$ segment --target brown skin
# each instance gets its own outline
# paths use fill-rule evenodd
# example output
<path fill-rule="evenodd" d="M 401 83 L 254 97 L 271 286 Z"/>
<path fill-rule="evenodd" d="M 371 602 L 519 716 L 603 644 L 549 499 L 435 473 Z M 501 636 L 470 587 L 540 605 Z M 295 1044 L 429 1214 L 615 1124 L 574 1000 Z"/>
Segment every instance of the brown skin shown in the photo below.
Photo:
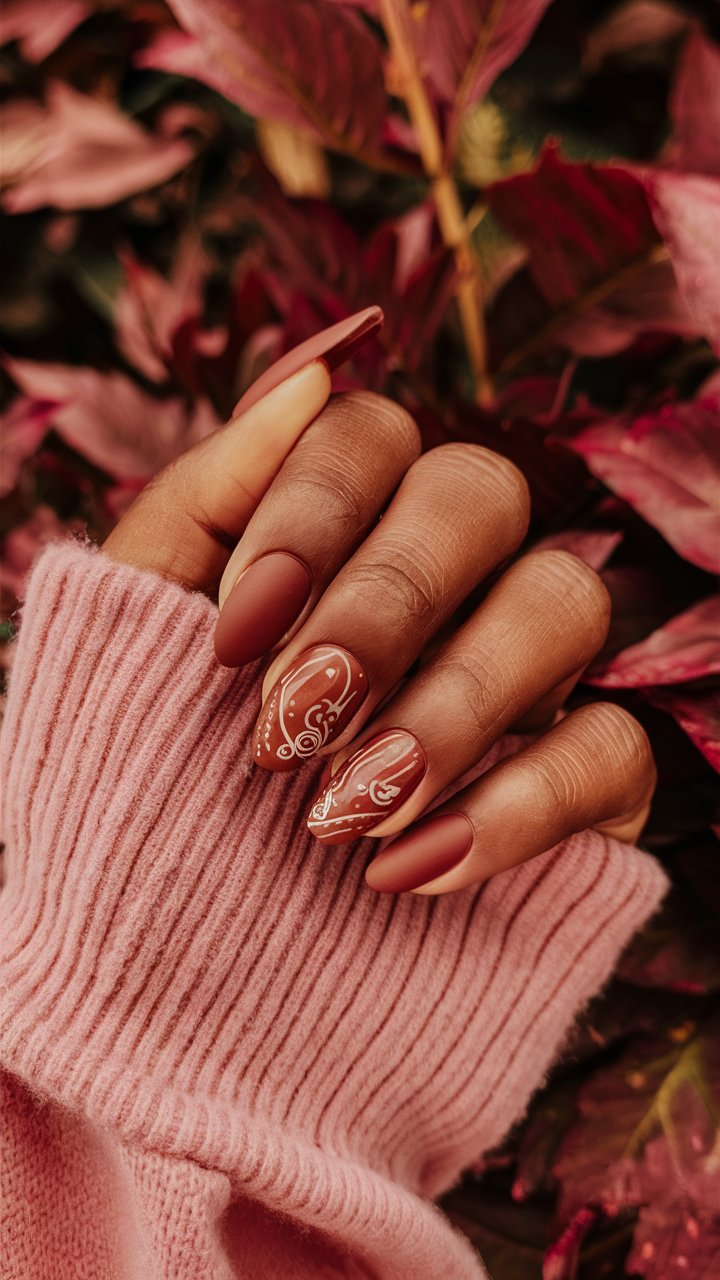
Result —
<path fill-rule="evenodd" d="M 262 689 L 265 699 L 296 660 L 318 645 L 338 646 L 367 673 L 368 688 L 342 729 L 320 747 L 336 772 L 362 745 L 388 729 L 403 729 L 420 743 L 428 766 L 395 810 L 369 831 L 374 837 L 397 836 L 423 816 L 437 796 L 479 760 L 509 727 L 537 728 L 548 724 L 608 632 L 609 600 L 601 581 L 584 563 L 563 552 L 531 553 L 512 564 L 469 618 L 453 630 L 452 619 L 470 592 L 521 546 L 528 524 L 527 485 L 513 464 L 476 445 L 452 443 L 420 456 L 419 432 L 407 412 L 383 398 L 359 391 L 330 398 L 328 371 L 315 364 L 276 388 L 250 411 L 178 459 L 147 487 L 109 536 L 104 551 L 120 562 L 146 567 L 224 602 L 242 571 L 268 553 L 283 551 L 295 556 L 310 572 L 308 600 L 276 650 Z M 626 841 L 636 840 L 645 822 L 656 775 L 645 733 L 630 715 L 613 705 L 595 704 L 574 712 L 437 810 L 469 817 L 475 835 L 460 865 L 415 890 L 444 893 L 473 884 L 547 849 L 571 833 L 593 826 Z M 367 871 L 368 884 L 381 891 L 403 889 L 408 879 L 388 845 Z M 443 643 L 409 680 L 406 673 L 442 627 Z M 285 768 L 269 751 L 259 764 Z"/>

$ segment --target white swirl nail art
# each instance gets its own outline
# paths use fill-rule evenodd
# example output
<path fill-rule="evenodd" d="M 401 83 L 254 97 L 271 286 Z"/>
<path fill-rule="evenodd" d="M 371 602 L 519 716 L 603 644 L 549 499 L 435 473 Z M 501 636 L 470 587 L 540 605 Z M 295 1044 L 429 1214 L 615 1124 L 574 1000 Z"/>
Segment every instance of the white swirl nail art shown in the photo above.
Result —
<path fill-rule="evenodd" d="M 379 736 L 361 748 L 341 767 L 311 808 L 307 826 L 317 837 L 337 839 L 371 830 L 398 808 L 410 794 L 425 772 L 426 760 L 420 744 L 413 735 L 403 730 L 391 730 Z"/>
<path fill-rule="evenodd" d="M 283 761 L 302 760 L 310 757 L 329 741 L 346 709 L 355 701 L 359 705 L 367 691 L 367 680 L 357 663 L 352 664 L 344 650 L 324 645 L 292 667 L 278 682 L 268 703 L 263 726 L 257 737 L 256 755 L 261 755 L 263 748 Z M 309 708 L 303 712 L 299 710 L 305 701 L 304 692 L 309 684 L 327 687 L 328 693 L 319 695 Z"/>

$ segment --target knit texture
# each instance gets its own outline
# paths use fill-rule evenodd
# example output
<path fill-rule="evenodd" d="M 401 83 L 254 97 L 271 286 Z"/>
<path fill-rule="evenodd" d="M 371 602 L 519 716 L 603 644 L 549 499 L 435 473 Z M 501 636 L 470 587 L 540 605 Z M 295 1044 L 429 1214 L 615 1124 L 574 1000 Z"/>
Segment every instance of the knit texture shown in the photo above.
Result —
<path fill-rule="evenodd" d="M 439 898 L 377 895 L 362 880 L 373 842 L 327 850 L 308 836 L 304 819 L 320 773 L 314 764 L 291 776 L 270 775 L 252 766 L 249 748 L 263 663 L 235 673 L 218 667 L 212 650 L 216 605 L 152 574 L 116 565 L 96 550 L 71 542 L 47 547 L 35 567 L 27 590 L 2 736 L 7 870 L 0 927 L 3 962 L 2 1047 L 5 1081 L 10 1276 L 159 1280 L 166 1277 L 374 1277 L 378 1280 L 469 1280 L 484 1273 L 473 1251 L 432 1202 L 520 1116 L 556 1053 L 576 1012 L 609 976 L 620 948 L 660 902 L 666 880 L 652 857 L 597 834 L 585 833 L 478 888 Z"/>

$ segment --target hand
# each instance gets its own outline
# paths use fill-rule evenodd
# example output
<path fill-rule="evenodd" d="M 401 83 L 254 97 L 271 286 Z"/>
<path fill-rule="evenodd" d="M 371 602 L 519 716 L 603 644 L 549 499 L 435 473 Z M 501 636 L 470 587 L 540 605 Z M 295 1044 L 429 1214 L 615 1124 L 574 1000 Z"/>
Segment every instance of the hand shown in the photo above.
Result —
<path fill-rule="evenodd" d="M 381 891 L 449 892 L 477 882 L 537 855 L 576 831 L 594 826 L 622 840 L 636 840 L 646 818 L 656 777 L 649 746 L 640 724 L 616 705 L 595 703 L 572 712 L 510 758 L 506 758 L 427 815 L 428 807 L 471 770 L 506 731 L 551 725 L 574 683 L 605 640 L 609 615 L 608 596 L 599 578 L 583 562 L 564 552 L 534 552 L 512 562 L 475 610 L 427 655 L 431 640 L 449 628 L 466 598 L 518 549 L 528 529 L 528 493 L 523 477 L 508 460 L 472 444 L 448 444 L 421 456 L 418 430 L 406 411 L 368 392 L 330 398 L 330 370 L 381 321 L 374 308 L 305 343 L 256 383 L 228 425 L 178 459 L 147 486 L 104 544 L 107 555 L 218 596 L 221 610 L 215 641 L 219 661 L 234 667 L 276 650 L 263 686 L 263 702 L 253 746 L 256 764 L 273 771 L 293 769 L 313 755 L 333 755 L 332 772 L 310 811 L 309 826 L 318 839 L 333 845 L 358 836 L 400 837 L 384 847 L 365 873 L 370 886 Z"/>

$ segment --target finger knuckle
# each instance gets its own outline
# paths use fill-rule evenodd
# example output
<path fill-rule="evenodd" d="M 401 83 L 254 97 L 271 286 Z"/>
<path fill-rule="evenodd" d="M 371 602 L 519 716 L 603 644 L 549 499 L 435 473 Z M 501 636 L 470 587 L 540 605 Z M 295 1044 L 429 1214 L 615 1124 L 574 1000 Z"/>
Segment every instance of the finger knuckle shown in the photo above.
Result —
<path fill-rule="evenodd" d="M 644 729 L 633 715 L 620 705 L 610 702 L 596 702 L 579 710 L 580 722 L 585 730 L 606 744 L 610 744 L 614 755 L 624 761 L 629 770 L 653 767 L 652 753 L 648 737 Z"/>
<path fill-rule="evenodd" d="M 432 471 L 438 477 L 451 480 L 463 488 L 470 486 L 476 490 L 481 489 L 485 498 L 494 499 L 498 504 L 515 512 L 529 515 L 530 499 L 527 481 L 515 464 L 502 455 L 479 445 L 463 442 L 450 442 L 438 446 L 422 456 L 415 465 Z"/>
<path fill-rule="evenodd" d="M 457 697 L 465 712 L 467 720 L 464 730 L 473 726 L 477 732 L 478 741 L 483 741 L 496 727 L 500 730 L 498 709 L 511 701 L 513 681 L 510 672 L 506 673 L 502 665 L 488 655 L 485 659 L 480 653 L 475 653 L 472 658 L 457 654 L 451 657 L 440 656 L 435 665 L 435 674 L 440 688 L 443 684 L 456 691 L 452 701 Z"/>
<path fill-rule="evenodd" d="M 587 621 L 598 634 L 598 643 L 602 643 L 607 631 L 610 615 L 610 598 L 606 588 L 598 574 L 583 560 L 569 552 L 557 549 L 533 552 L 520 562 L 545 594 L 561 608 Z"/>
<path fill-rule="evenodd" d="M 350 563 L 344 570 L 345 586 L 364 595 L 391 602 L 395 613 L 412 618 L 421 623 L 430 620 L 436 612 L 438 605 L 438 588 L 431 575 L 424 572 L 420 566 L 399 557 L 395 560 L 361 560 L 356 564 Z"/>
<path fill-rule="evenodd" d="M 417 457 L 421 448 L 421 436 L 419 428 L 411 414 L 400 404 L 378 393 L 362 390 L 353 390 L 333 396 L 326 412 L 337 415 L 352 426 L 354 439 L 360 434 L 372 437 L 378 435 L 386 445 L 391 445 L 410 460 Z"/>

